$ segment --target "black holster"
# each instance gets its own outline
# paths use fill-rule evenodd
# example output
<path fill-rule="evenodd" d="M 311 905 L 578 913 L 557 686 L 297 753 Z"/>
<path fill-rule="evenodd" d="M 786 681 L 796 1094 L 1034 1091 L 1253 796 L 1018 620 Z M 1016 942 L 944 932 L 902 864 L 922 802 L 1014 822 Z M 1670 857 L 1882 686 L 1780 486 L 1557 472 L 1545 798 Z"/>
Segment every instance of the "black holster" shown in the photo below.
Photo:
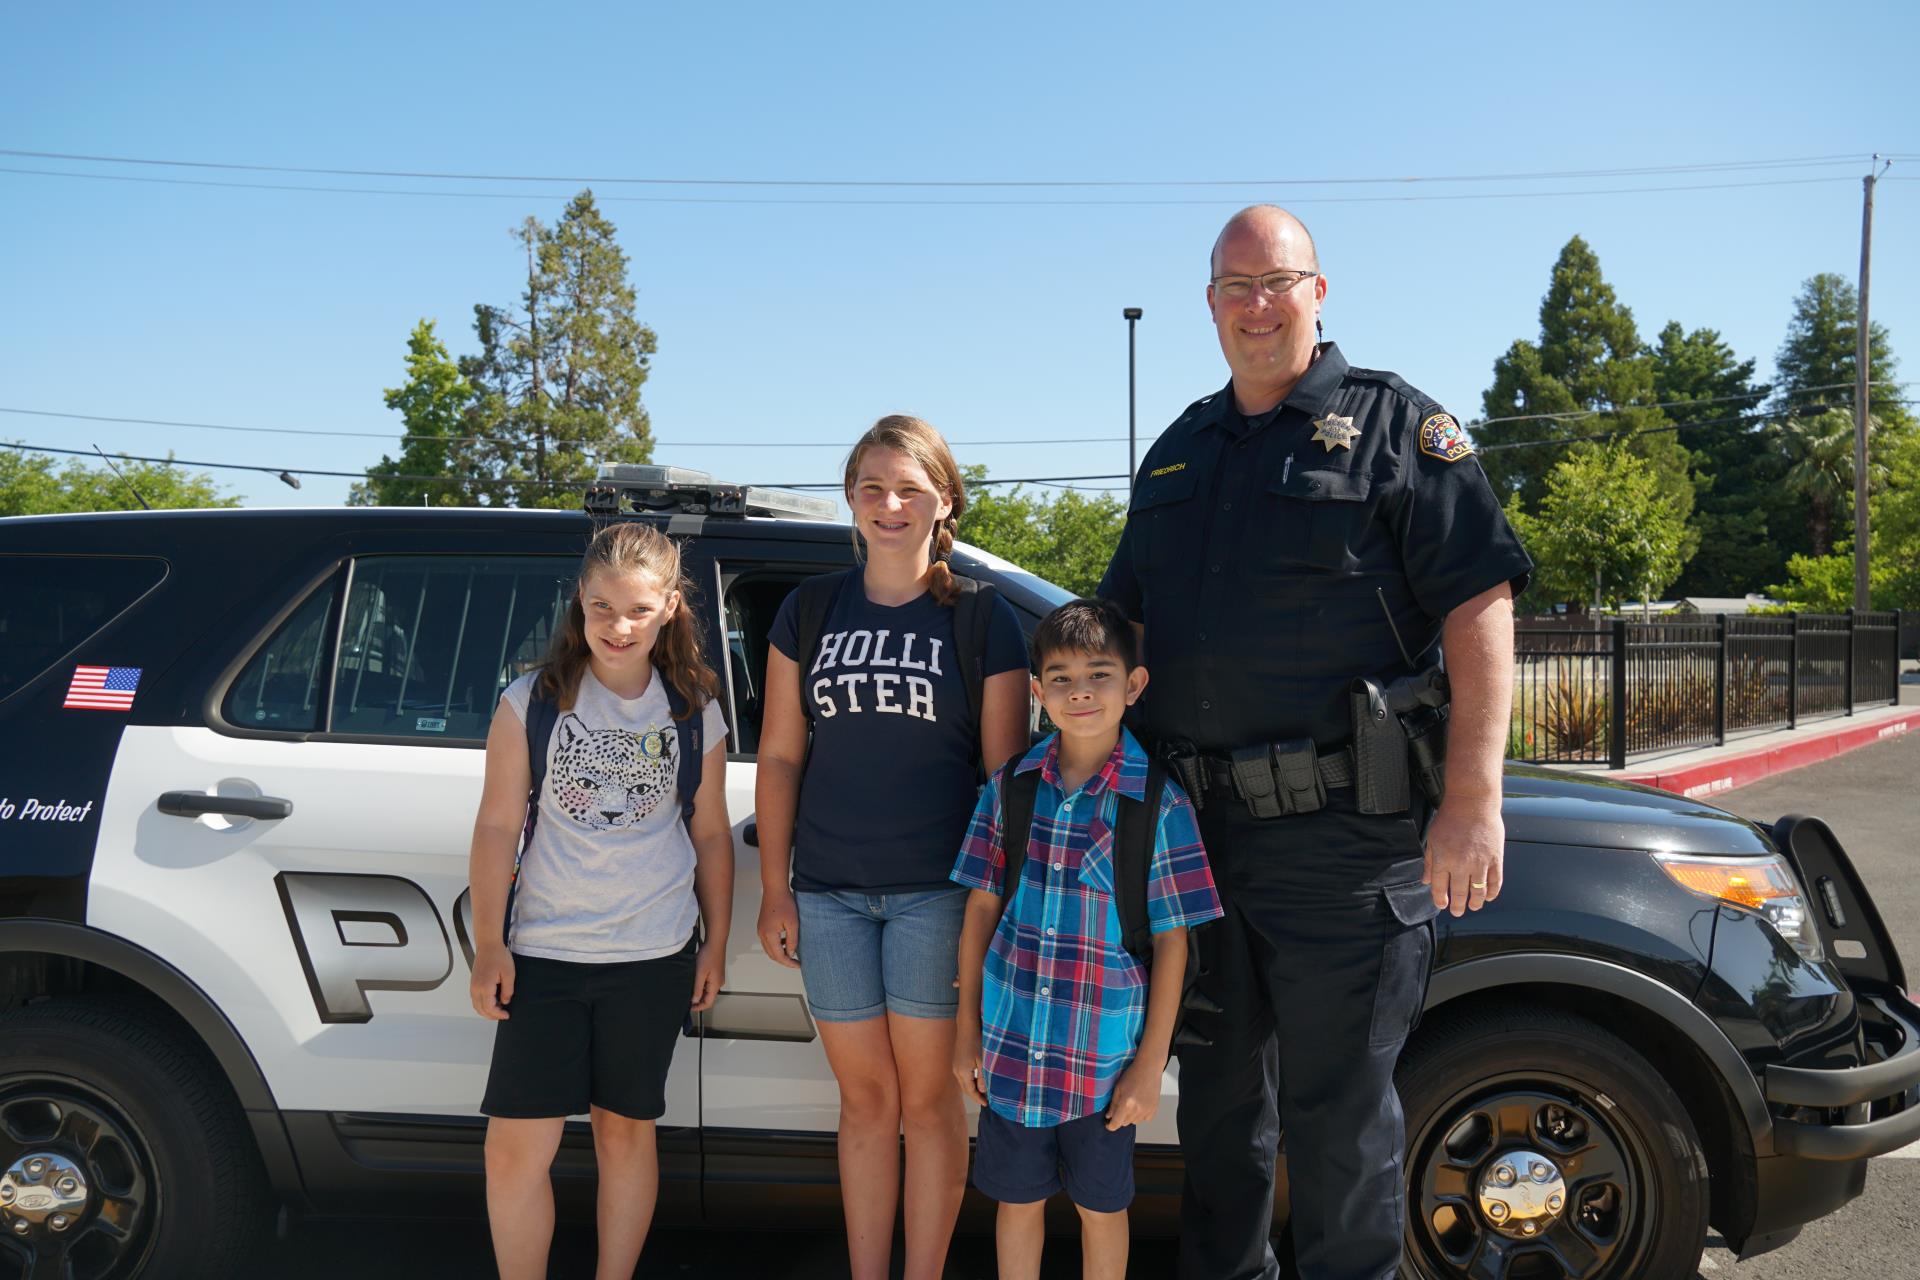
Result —
<path fill-rule="evenodd" d="M 1196 746 L 1190 741 L 1182 739 L 1167 740 L 1161 744 L 1160 755 L 1168 771 L 1186 793 L 1196 812 L 1204 809 L 1210 784 L 1208 771 Z"/>
<path fill-rule="evenodd" d="M 1405 812 L 1411 807 L 1408 740 L 1397 717 L 1391 714 L 1384 687 L 1369 678 L 1356 679 L 1349 689 L 1355 763 L 1356 807 L 1361 814 L 1391 814 Z"/>
<path fill-rule="evenodd" d="M 1356 680 L 1351 687 L 1357 806 L 1361 813 L 1400 813 L 1411 808 L 1411 787 L 1417 785 L 1430 806 L 1437 806 L 1443 797 L 1447 722 L 1450 710 L 1450 691 L 1445 674 L 1436 666 L 1382 684 L 1368 679 Z"/>

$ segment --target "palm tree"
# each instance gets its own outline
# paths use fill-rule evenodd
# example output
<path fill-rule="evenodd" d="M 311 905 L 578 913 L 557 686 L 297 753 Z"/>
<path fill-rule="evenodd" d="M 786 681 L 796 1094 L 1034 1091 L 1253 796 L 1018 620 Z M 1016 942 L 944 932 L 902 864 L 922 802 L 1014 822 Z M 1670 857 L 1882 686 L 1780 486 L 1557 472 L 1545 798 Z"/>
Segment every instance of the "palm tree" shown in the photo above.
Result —
<path fill-rule="evenodd" d="M 1852 415 L 1846 410 L 1829 410 L 1810 417 L 1790 417 L 1780 425 L 1790 462 L 1784 481 L 1789 488 L 1809 501 L 1808 525 L 1814 557 L 1825 557 L 1832 551 L 1832 527 L 1835 514 L 1850 515 L 1854 484 L 1854 429 Z M 1870 460 L 1868 482 L 1873 488 L 1885 481 L 1886 464 Z M 1880 423 L 1869 414 L 1868 433 L 1870 446 Z"/>

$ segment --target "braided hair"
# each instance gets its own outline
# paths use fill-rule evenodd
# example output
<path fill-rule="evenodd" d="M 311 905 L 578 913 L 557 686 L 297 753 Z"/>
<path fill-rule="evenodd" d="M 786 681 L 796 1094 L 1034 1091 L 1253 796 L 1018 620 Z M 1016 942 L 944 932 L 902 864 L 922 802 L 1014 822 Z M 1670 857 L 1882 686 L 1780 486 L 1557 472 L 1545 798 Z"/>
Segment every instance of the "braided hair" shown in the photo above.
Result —
<path fill-rule="evenodd" d="M 938 604 L 951 605 L 960 593 L 950 566 L 958 521 L 967 507 L 964 479 L 947 443 L 936 429 L 923 420 L 905 415 L 891 415 L 881 418 L 854 444 L 844 468 L 843 487 L 850 503 L 862 460 L 868 450 L 878 447 L 899 450 L 921 467 L 937 490 L 944 492 L 951 504 L 949 515 L 935 523 L 930 550 L 931 573 L 930 590 Z"/>

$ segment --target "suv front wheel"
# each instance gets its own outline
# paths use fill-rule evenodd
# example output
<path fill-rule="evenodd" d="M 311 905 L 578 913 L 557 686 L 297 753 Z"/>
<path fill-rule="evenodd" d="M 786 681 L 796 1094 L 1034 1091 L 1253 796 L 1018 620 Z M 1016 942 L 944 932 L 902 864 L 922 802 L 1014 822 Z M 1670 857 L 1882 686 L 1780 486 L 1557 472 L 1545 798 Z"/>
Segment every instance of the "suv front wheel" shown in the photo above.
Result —
<path fill-rule="evenodd" d="M 212 1278 L 235 1274 L 259 1238 L 267 1207 L 264 1175 L 237 1106 L 201 1048 L 172 1027 L 138 1008 L 50 999 L 0 1013 L 0 1258 L 12 1257 L 27 1280 L 124 1280 L 134 1276 Z"/>
<path fill-rule="evenodd" d="M 1708 1209 L 1707 1167 L 1699 1138 L 1679 1098 L 1647 1061 L 1620 1038 L 1585 1019 L 1544 1009 L 1503 1005 L 1432 1020 L 1408 1047 L 1397 1073 L 1407 1124 L 1408 1223 L 1403 1274 L 1415 1280 L 1622 1280 L 1629 1277 L 1694 1275 L 1704 1246 Z"/>

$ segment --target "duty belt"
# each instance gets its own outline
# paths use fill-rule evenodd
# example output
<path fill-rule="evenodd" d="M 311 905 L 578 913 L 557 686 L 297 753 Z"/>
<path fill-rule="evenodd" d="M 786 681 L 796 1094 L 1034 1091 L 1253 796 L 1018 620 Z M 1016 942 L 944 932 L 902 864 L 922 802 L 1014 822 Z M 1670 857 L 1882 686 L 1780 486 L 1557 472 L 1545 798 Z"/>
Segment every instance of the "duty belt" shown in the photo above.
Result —
<path fill-rule="evenodd" d="M 1343 747 L 1329 753 L 1317 755 L 1315 761 L 1316 771 L 1324 787 L 1330 789 L 1350 787 L 1354 785 L 1354 759 L 1351 747 Z M 1233 762 L 1229 756 L 1202 756 L 1211 790 L 1230 793 L 1241 799 L 1245 799 L 1234 785 Z"/>
<path fill-rule="evenodd" d="M 1355 759 L 1350 746 L 1321 753 L 1311 739 L 1256 745 L 1236 750 L 1226 756 L 1170 751 L 1167 761 L 1188 791 L 1197 808 L 1211 800 L 1231 796 L 1245 803 L 1254 818 L 1267 818 L 1311 812 L 1324 807 L 1328 789 L 1354 786 L 1356 774 Z"/>

